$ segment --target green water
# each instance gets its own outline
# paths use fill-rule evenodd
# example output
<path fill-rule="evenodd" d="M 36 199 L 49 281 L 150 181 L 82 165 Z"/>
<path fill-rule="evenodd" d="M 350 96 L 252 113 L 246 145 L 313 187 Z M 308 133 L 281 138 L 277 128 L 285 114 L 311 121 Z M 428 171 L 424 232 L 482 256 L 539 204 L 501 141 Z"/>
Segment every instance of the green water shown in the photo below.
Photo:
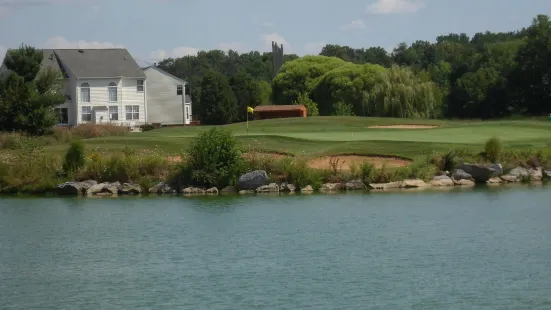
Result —
<path fill-rule="evenodd" d="M 56 198 L 0 198 L 0 309 L 367 309 L 551 309 L 551 191 L 549 187 L 533 188 L 520 187 L 506 190 L 472 190 L 457 192 L 418 192 L 340 195 L 189 198 L 178 197 L 156 198 L 84 199 Z"/>

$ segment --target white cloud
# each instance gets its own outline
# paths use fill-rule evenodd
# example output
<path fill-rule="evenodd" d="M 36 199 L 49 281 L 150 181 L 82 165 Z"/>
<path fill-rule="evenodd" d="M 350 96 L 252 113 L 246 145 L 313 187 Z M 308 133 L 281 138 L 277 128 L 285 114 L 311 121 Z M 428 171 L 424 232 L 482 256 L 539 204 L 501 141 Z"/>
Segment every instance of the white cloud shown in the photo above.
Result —
<path fill-rule="evenodd" d="M 150 54 L 150 59 L 157 60 L 162 60 L 167 58 L 167 54 L 165 50 L 160 49 L 158 50 L 152 51 Z"/>
<path fill-rule="evenodd" d="M 321 51 L 321 50 L 326 44 L 327 43 L 323 43 L 319 42 L 319 43 L 314 42 L 311 42 L 304 44 L 302 48 L 304 56 L 305 55 L 318 55 Z"/>
<path fill-rule="evenodd" d="M 220 43 L 218 46 L 219 49 L 224 51 L 228 51 L 231 50 L 236 51 L 240 53 L 246 52 L 247 48 L 245 45 L 239 42 L 232 42 L 230 43 Z"/>
<path fill-rule="evenodd" d="M 354 20 L 350 22 L 350 23 L 342 25 L 340 28 L 343 30 L 364 29 L 365 27 L 365 25 L 363 21 L 361 20 Z"/>
<path fill-rule="evenodd" d="M 416 12 L 424 7 L 424 3 L 420 2 L 414 2 L 411 0 L 377 0 L 376 2 L 367 5 L 366 9 L 367 13 L 376 14 L 389 14 L 412 13 Z"/>
<path fill-rule="evenodd" d="M 284 51 L 287 52 L 289 51 L 291 46 L 290 45 L 285 39 L 285 38 L 280 35 L 276 33 L 272 33 L 270 34 L 263 34 L 261 35 L 261 39 L 264 43 L 265 47 L 271 50 L 272 42 L 273 41 L 277 42 L 279 45 L 283 44 Z"/>
<path fill-rule="evenodd" d="M 75 41 L 69 41 L 64 38 L 60 36 L 55 36 L 57 37 L 52 37 L 46 40 L 46 41 L 43 45 L 44 48 L 59 49 L 68 49 L 75 48 L 92 49 L 115 48 L 124 48 L 123 44 L 116 44 L 109 42 L 87 41 L 83 40 Z"/>
<path fill-rule="evenodd" d="M 192 56 L 197 55 L 197 54 L 200 50 L 200 49 L 192 47 L 180 46 L 181 47 L 177 47 L 172 50 L 172 54 L 175 58 L 176 57 Z"/>

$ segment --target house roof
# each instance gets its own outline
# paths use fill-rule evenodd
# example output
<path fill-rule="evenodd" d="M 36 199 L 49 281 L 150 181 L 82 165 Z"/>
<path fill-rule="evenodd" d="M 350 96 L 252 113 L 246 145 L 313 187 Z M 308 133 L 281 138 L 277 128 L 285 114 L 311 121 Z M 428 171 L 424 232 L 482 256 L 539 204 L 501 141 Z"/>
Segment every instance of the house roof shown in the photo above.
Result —
<path fill-rule="evenodd" d="M 78 78 L 107 78 L 118 77 L 145 78 L 146 76 L 126 49 L 57 49 L 53 50 L 54 53 L 64 66 Z"/>
<path fill-rule="evenodd" d="M 256 112 L 262 112 L 281 111 L 299 111 L 306 110 L 306 107 L 303 105 L 266 105 L 264 106 L 258 106 L 254 108 L 255 113 Z"/>
<path fill-rule="evenodd" d="M 163 70 L 155 66 L 149 66 L 141 69 L 144 71 L 145 71 L 149 69 L 153 69 L 172 78 L 181 82 L 184 84 L 186 84 L 188 83 L 184 80 Z"/>

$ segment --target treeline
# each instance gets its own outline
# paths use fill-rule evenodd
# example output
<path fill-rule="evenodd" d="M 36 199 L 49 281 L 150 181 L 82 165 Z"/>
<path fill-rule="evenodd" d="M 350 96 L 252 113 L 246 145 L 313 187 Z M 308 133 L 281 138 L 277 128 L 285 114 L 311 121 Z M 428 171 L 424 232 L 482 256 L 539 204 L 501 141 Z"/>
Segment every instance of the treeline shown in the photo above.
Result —
<path fill-rule="evenodd" d="M 190 93 L 204 123 L 225 123 L 243 120 L 245 107 L 268 103 L 279 104 L 305 103 L 317 105 L 320 115 L 343 115 L 448 118 L 493 118 L 514 115 L 540 115 L 551 113 L 551 25 L 548 15 L 538 15 L 527 28 L 509 32 L 480 32 L 471 37 L 464 33 L 443 35 L 436 38 L 435 42 L 417 41 L 410 45 L 401 42 L 391 53 L 380 47 L 375 47 L 356 49 L 348 46 L 326 45 L 318 56 L 308 56 L 300 58 L 295 55 L 285 55 L 285 63 L 276 78 L 271 82 L 271 53 L 251 52 L 240 54 L 231 50 L 227 53 L 217 50 L 201 52 L 196 56 L 162 60 L 159 67 L 190 82 Z M 212 91 L 201 92 L 202 87 L 211 86 L 214 80 L 224 94 L 209 94 L 210 99 L 202 98 Z M 209 113 L 217 113 L 224 110 L 226 115 L 218 116 L 212 122 Z M 214 99 L 222 101 L 223 107 L 216 103 Z M 227 108 L 235 108 L 236 112 L 229 112 Z M 205 85 L 205 76 L 209 77 Z"/>

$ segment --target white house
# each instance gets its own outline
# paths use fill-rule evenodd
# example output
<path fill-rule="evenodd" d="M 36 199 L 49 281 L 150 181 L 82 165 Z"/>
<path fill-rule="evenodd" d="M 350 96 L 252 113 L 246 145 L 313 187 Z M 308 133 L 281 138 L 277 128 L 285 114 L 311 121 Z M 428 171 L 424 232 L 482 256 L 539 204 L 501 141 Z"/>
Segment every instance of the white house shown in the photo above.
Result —
<path fill-rule="evenodd" d="M 126 49 L 44 49 L 43 67 L 50 67 L 63 72 L 64 80 L 66 101 L 56 108 L 60 121 L 60 125 L 76 125 L 86 123 L 92 123 L 101 124 L 110 123 L 134 127 L 146 123 L 177 124 L 188 124 L 191 117 L 191 102 L 185 101 L 185 82 L 156 68 L 142 70 Z M 153 95 L 148 94 L 148 81 L 150 75 L 153 86 Z M 155 111 L 149 113 L 148 100 L 152 100 Z"/>
<path fill-rule="evenodd" d="M 147 112 L 147 119 L 152 123 L 160 123 L 164 125 L 190 124 L 192 117 L 192 108 L 190 96 L 185 94 L 187 83 L 183 80 L 164 71 L 154 66 L 143 68 L 144 73 L 146 74 L 147 86 L 147 93 L 146 98 L 148 107 Z"/>

